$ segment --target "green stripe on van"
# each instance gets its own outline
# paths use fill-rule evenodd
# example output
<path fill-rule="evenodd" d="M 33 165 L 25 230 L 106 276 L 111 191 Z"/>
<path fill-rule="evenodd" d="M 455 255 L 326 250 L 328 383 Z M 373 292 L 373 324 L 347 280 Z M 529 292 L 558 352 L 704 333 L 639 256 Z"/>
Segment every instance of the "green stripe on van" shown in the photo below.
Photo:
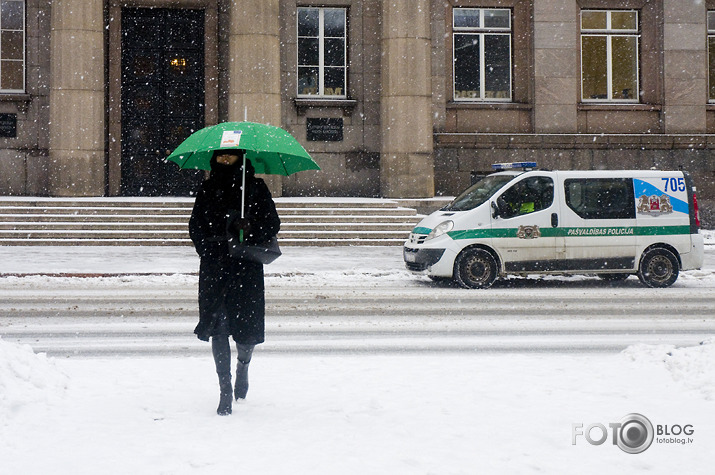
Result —
<path fill-rule="evenodd" d="M 677 235 L 684 234 L 688 235 L 691 234 L 690 227 L 689 225 L 684 225 L 680 226 L 659 226 L 637 227 L 636 235 Z"/>
<path fill-rule="evenodd" d="M 562 232 L 560 235 L 567 237 L 582 237 L 635 236 L 679 235 L 682 234 L 690 234 L 690 227 L 686 225 L 682 226 L 649 226 L 615 227 L 595 227 L 589 228 L 585 227 L 567 228 L 560 228 Z M 542 229 L 542 236 L 545 231 Z"/>
<path fill-rule="evenodd" d="M 501 228 L 499 229 L 483 229 L 469 230 L 451 231 L 447 233 L 453 240 L 468 239 L 504 238 L 517 237 L 518 228 Z M 544 235 L 542 231 L 542 236 Z"/>
<path fill-rule="evenodd" d="M 415 227 L 412 232 L 415 234 L 428 234 L 432 231 L 430 228 L 422 227 Z"/>
<path fill-rule="evenodd" d="M 635 236 L 678 235 L 684 234 L 690 235 L 690 227 L 686 225 L 682 226 L 636 226 L 614 227 L 599 227 L 539 228 L 542 237 L 602 237 Z M 517 238 L 518 228 L 502 228 L 500 229 L 483 229 L 452 231 L 447 233 L 453 240 L 470 239 L 509 238 Z"/>

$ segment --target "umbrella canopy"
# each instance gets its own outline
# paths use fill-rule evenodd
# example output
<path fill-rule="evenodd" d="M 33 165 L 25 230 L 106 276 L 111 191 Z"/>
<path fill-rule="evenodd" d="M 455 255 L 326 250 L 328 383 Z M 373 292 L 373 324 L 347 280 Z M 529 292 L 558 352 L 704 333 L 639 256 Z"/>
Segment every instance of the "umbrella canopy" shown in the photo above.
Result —
<path fill-rule="evenodd" d="M 245 158 L 251 162 L 257 174 L 270 174 L 287 176 L 300 171 L 309 170 L 319 170 L 320 168 L 295 138 L 285 130 L 274 126 L 250 122 L 226 122 L 198 130 L 181 143 L 167 158 L 183 169 L 195 169 L 210 170 L 210 160 L 215 150 L 224 150 L 241 149 L 246 151 Z"/>

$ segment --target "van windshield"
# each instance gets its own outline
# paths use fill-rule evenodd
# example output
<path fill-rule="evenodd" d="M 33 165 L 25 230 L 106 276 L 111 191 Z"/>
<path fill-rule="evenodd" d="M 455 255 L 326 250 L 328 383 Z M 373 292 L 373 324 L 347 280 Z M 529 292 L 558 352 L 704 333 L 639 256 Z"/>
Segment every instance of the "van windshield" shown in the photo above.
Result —
<path fill-rule="evenodd" d="M 446 211 L 465 211 L 473 209 L 482 204 L 492 196 L 497 191 L 510 181 L 514 179 L 515 175 L 489 175 L 470 187 L 457 197 L 448 205 L 441 210 Z"/>

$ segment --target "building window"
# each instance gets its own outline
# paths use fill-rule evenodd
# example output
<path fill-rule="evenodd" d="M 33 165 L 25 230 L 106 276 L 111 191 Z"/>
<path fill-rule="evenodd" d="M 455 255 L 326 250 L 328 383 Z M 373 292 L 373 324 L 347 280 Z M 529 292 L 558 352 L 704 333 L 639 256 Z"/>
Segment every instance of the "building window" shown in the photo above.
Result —
<path fill-rule="evenodd" d="M 715 102 L 715 11 L 708 11 L 707 16 L 708 42 L 708 62 L 709 70 L 708 74 L 709 82 L 709 102 Z"/>
<path fill-rule="evenodd" d="M 1 0 L 0 5 L 0 92 L 7 93 L 13 93 L 24 92 L 25 81 L 25 0 Z"/>
<path fill-rule="evenodd" d="M 511 48 L 512 42 L 511 9 L 454 8 L 453 13 L 453 57 L 454 101 L 511 101 L 512 80 L 511 75 L 512 67 Z"/>
<path fill-rule="evenodd" d="M 639 43 L 640 37 L 638 12 L 633 10 L 582 10 L 581 15 L 581 59 L 582 81 L 582 98 L 584 102 L 598 101 L 639 102 Z"/>
<path fill-rule="evenodd" d="M 297 12 L 298 46 L 298 97 L 319 97 L 342 98 L 347 97 L 346 85 L 347 73 L 346 8 L 318 8 L 300 7 Z"/>

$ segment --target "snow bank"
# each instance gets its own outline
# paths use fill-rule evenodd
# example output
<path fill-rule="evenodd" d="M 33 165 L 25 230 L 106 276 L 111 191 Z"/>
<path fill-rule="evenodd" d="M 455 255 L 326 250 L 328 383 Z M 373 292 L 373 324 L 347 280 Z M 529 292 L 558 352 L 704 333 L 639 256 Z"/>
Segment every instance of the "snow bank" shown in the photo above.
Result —
<path fill-rule="evenodd" d="M 0 420 L 6 420 L 25 406 L 37 403 L 43 404 L 54 400 L 64 394 L 68 384 L 69 378 L 56 367 L 53 361 L 47 358 L 45 354 L 35 354 L 29 345 L 19 345 L 0 340 Z"/>
<path fill-rule="evenodd" d="M 631 346 L 621 353 L 631 361 L 647 365 L 656 365 L 666 370 L 675 381 L 692 390 L 700 392 L 706 400 L 715 400 L 715 364 L 715 337 L 702 342 L 699 346 L 678 348 L 673 345 L 649 345 L 641 344 Z"/>

